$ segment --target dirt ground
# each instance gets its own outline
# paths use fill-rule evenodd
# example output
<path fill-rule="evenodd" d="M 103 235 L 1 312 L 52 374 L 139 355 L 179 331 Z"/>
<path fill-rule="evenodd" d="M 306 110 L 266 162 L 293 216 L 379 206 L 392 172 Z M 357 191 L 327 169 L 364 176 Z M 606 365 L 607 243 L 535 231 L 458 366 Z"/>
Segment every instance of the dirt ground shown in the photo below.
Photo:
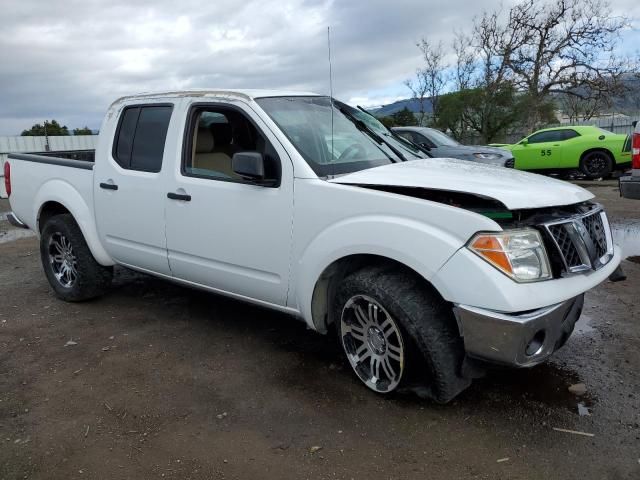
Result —
<path fill-rule="evenodd" d="M 70 304 L 55 300 L 40 268 L 36 239 L 32 237 L 9 241 L 11 228 L 5 221 L 0 224 L 0 479 L 127 479 L 166 478 L 195 479 L 640 479 L 640 264 L 625 260 L 626 282 L 605 283 L 587 294 L 585 313 L 574 336 L 548 363 L 529 370 L 495 370 L 479 381 L 448 406 L 438 406 L 409 394 L 384 399 L 365 389 L 339 359 L 335 341 L 312 332 L 296 319 L 210 294 L 190 290 L 120 269 L 112 292 L 90 303 Z M 615 222 L 640 219 L 640 202 L 621 201 L 613 182 L 592 182 L 589 187 L 607 207 Z M 578 381 L 586 384 L 587 394 L 577 398 L 567 388 Z M 589 416 L 578 415 L 579 401 L 591 412 Z M 561 432 L 556 428 L 587 432 L 590 436 Z M 0 212 L 9 210 L 6 201 L 0 201 Z"/>

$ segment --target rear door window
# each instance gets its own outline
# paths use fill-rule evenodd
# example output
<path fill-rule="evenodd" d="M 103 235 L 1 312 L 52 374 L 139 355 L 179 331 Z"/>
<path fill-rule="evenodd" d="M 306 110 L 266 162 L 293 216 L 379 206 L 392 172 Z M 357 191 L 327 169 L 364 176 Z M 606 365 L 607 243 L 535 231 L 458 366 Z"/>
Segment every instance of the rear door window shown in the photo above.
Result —
<path fill-rule="evenodd" d="M 166 137 L 173 107 L 169 105 L 153 105 L 151 106 L 142 106 L 128 107 L 123 111 L 114 142 L 113 155 L 114 159 L 122 168 L 156 173 L 161 170 Z"/>

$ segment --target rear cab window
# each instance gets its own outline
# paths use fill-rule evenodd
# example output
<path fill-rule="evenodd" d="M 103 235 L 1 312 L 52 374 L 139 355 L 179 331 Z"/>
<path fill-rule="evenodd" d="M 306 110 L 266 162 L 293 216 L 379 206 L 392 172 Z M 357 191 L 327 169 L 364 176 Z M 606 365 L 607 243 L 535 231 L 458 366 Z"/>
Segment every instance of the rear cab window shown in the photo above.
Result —
<path fill-rule="evenodd" d="M 161 170 L 166 138 L 173 108 L 172 104 L 149 104 L 151 105 L 129 106 L 124 109 L 121 115 L 116 132 L 112 153 L 114 160 L 124 169 L 156 173 Z"/>

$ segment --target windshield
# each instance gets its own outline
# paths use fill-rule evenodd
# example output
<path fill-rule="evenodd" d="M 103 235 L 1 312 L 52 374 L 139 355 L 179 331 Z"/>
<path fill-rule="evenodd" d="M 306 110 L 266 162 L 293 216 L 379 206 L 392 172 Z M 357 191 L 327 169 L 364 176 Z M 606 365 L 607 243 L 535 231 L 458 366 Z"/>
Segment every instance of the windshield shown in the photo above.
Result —
<path fill-rule="evenodd" d="M 438 130 L 430 128 L 426 128 L 428 136 L 431 141 L 437 146 L 459 146 L 460 144 L 456 141 L 442 132 Z"/>
<path fill-rule="evenodd" d="M 349 173 L 401 161 L 405 159 L 425 158 L 424 154 L 410 144 L 395 137 L 376 119 L 368 114 L 337 101 L 331 102 L 330 97 L 314 96 L 310 97 L 272 97 L 255 99 L 260 106 L 279 127 L 318 176 L 325 177 Z"/>

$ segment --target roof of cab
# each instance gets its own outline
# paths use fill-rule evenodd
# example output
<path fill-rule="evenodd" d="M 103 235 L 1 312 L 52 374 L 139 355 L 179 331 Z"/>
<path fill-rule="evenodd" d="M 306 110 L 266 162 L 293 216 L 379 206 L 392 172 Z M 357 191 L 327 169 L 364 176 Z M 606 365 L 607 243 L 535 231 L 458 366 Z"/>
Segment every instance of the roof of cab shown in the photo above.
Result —
<path fill-rule="evenodd" d="M 318 94 L 310 92 L 306 92 L 283 90 L 257 89 L 193 89 L 191 90 L 181 90 L 143 93 L 122 97 L 115 101 L 114 104 L 125 101 L 144 99 L 163 98 L 192 97 L 236 97 L 248 100 L 259 98 L 268 97 L 301 96 L 319 96 Z"/>

